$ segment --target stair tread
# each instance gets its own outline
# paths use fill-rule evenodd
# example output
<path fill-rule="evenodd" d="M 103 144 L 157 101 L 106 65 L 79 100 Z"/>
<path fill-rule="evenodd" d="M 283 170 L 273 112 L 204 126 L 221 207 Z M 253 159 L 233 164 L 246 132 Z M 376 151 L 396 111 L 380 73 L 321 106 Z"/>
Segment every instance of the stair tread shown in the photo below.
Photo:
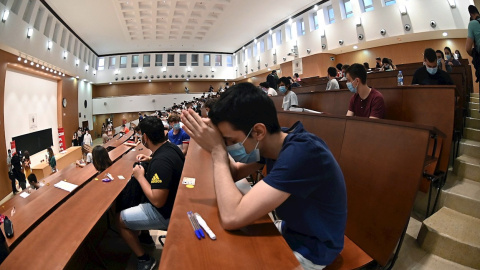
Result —
<path fill-rule="evenodd" d="M 473 268 L 459 264 L 455 262 L 448 260 L 436 255 L 428 253 L 421 259 L 420 263 L 420 267 L 416 269 L 425 269 L 446 270 L 471 270 L 475 269 Z"/>
<path fill-rule="evenodd" d="M 480 147 L 480 141 L 471 140 L 469 139 L 462 139 L 460 143 L 462 144 L 475 146 L 476 147 Z"/>
<path fill-rule="evenodd" d="M 476 131 L 480 131 L 480 129 L 477 129 L 469 127 L 465 127 L 465 130 L 471 130 Z"/>
<path fill-rule="evenodd" d="M 476 158 L 468 155 L 462 155 L 458 157 L 457 156 L 457 160 L 464 162 L 469 164 L 478 165 L 480 166 L 480 158 Z"/>
<path fill-rule="evenodd" d="M 435 231 L 444 236 L 455 240 L 462 243 L 467 244 L 473 247 L 480 248 L 480 219 L 467 215 L 461 213 L 446 207 L 442 207 L 442 208 L 423 222 L 423 224 L 431 230 Z"/>
<path fill-rule="evenodd" d="M 445 190 L 445 192 L 465 197 L 480 202 L 480 182 L 475 181 L 468 179 L 461 179 L 463 180 L 456 181 L 454 185 L 451 187 Z"/>

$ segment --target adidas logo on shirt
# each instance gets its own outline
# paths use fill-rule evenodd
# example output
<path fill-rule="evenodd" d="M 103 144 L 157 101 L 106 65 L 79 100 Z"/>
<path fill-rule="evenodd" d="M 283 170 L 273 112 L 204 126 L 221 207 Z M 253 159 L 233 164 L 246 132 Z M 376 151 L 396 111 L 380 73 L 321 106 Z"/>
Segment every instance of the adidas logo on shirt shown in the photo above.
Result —
<path fill-rule="evenodd" d="M 158 176 L 156 173 L 155 174 L 152 178 L 151 180 L 151 184 L 160 183 L 162 183 L 162 181 Z"/>

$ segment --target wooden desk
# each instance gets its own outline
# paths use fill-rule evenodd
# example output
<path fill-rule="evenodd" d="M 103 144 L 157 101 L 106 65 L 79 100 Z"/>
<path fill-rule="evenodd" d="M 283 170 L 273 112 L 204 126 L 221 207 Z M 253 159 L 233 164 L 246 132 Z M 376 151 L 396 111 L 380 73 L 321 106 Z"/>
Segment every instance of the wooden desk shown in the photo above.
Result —
<path fill-rule="evenodd" d="M 122 144 L 127 141 L 129 137 L 133 135 L 133 131 L 129 131 L 129 133 L 125 135 L 121 136 L 123 135 L 120 133 L 117 134 L 113 137 L 114 138 L 103 145 L 107 150 L 110 148 L 114 148 Z"/>
<path fill-rule="evenodd" d="M 72 256 L 91 230 L 101 217 L 108 209 L 126 185 L 133 169 L 133 164 L 136 159 L 136 155 L 142 153 L 148 155 L 152 152 L 141 145 L 140 148 L 144 150 L 138 151 L 130 152 L 123 157 L 106 170 L 100 174 L 99 179 L 103 178 L 106 173 L 111 173 L 115 180 L 107 183 L 93 180 L 86 184 L 83 188 L 78 190 L 71 198 L 60 206 L 32 231 L 9 255 L 5 261 L 0 265 L 0 269 L 30 269 L 33 267 L 41 269 L 64 269 Z M 118 179 L 118 175 L 122 175 L 127 179 L 123 180 Z M 26 260 L 25 254 L 31 254 Z"/>
<path fill-rule="evenodd" d="M 180 183 L 168 230 L 168 234 L 162 255 L 160 269 L 261 269 L 302 269 L 293 253 L 268 216 L 262 218 L 253 224 L 236 231 L 226 231 L 220 226 L 219 216 L 212 175 L 213 171 L 210 154 L 199 147 L 195 142 L 191 140 L 183 171 L 182 177 L 196 177 L 196 187 L 190 190 Z M 217 236 L 217 240 L 213 241 L 207 237 L 201 240 L 196 238 L 187 215 L 187 211 L 198 212 Z"/>
<path fill-rule="evenodd" d="M 57 165 L 57 170 L 61 170 L 73 163 L 77 160 L 81 159 L 82 154 L 82 150 L 80 146 L 73 146 L 68 148 L 64 154 L 60 153 L 56 154 L 55 157 Z M 48 162 L 43 162 L 32 167 L 32 172 L 36 175 L 38 180 L 42 179 L 52 174 L 51 168 Z"/>
<path fill-rule="evenodd" d="M 7 245 L 12 249 L 24 238 L 27 233 L 60 205 L 70 197 L 84 185 L 90 179 L 96 175 L 97 171 L 91 163 L 83 168 L 78 167 L 73 163 L 66 168 L 58 172 L 47 177 L 41 182 L 45 181 L 45 185 L 38 190 L 34 191 L 26 198 L 16 196 L 1 206 L 1 213 L 8 216 L 12 221 L 14 228 L 14 237 L 6 239 Z M 79 187 L 71 193 L 54 187 L 54 184 L 65 179 L 71 183 L 78 185 Z M 115 161 L 131 148 L 123 145 L 109 152 L 110 158 Z M 13 216 L 10 215 L 13 206 L 16 210 L 16 214 Z M 0 226 L 3 228 L 3 224 Z"/>

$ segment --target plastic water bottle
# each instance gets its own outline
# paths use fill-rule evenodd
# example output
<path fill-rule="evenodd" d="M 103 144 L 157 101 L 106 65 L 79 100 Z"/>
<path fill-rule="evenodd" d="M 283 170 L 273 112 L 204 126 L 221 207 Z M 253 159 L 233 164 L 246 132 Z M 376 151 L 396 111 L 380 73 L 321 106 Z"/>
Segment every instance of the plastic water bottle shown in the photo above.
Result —
<path fill-rule="evenodd" d="M 397 78 L 397 84 L 398 86 L 402 86 L 404 85 L 404 81 L 402 71 L 399 71 Z"/>

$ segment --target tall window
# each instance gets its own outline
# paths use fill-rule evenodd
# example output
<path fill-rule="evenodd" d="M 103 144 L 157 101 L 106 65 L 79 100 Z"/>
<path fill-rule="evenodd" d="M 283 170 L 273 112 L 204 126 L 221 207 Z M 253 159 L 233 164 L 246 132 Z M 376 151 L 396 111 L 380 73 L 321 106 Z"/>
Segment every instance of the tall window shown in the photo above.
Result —
<path fill-rule="evenodd" d="M 155 57 L 155 66 L 161 66 L 163 65 L 162 61 L 163 63 L 163 54 L 156 54 Z"/>
<path fill-rule="evenodd" d="M 100 57 L 99 59 L 98 57 L 98 65 L 97 69 L 100 70 L 104 70 L 105 66 L 105 59 L 104 57 Z"/>
<path fill-rule="evenodd" d="M 351 1 L 349 0 L 345 0 L 343 1 L 345 13 L 345 18 L 349 18 L 353 16 L 353 12 L 351 4 Z"/>
<path fill-rule="evenodd" d="M 108 68 L 111 69 L 115 69 L 116 59 L 116 57 L 112 56 L 113 57 L 109 57 L 109 64 Z"/>
<path fill-rule="evenodd" d="M 304 19 L 302 18 L 300 19 L 296 22 L 297 28 L 297 35 L 300 36 L 306 35 L 305 34 L 305 28 Z"/>
<path fill-rule="evenodd" d="M 120 59 L 120 68 L 126 68 L 127 66 L 127 56 L 121 56 Z"/>
<path fill-rule="evenodd" d="M 215 54 L 215 66 L 222 66 L 222 55 L 217 54 L 216 56 Z"/>
<path fill-rule="evenodd" d="M 233 67 L 233 56 L 231 55 L 227 55 L 226 58 L 227 67 Z"/>
<path fill-rule="evenodd" d="M 150 67 L 150 55 L 148 54 L 144 54 L 143 57 L 143 67 Z"/>
<path fill-rule="evenodd" d="M 392 5 L 396 3 L 396 0 L 385 0 L 384 3 L 385 1 L 385 6 L 387 6 Z M 372 9 L 373 11 L 373 6 Z M 370 1 L 371 3 L 371 0 Z"/>
<path fill-rule="evenodd" d="M 370 11 L 374 10 L 373 3 L 373 1 L 371 0 L 363 0 L 363 6 L 364 12 Z M 388 4 L 386 3 L 388 2 L 393 2 L 394 5 L 395 1 L 396 0 L 390 1 L 386 0 L 385 3 L 386 5 L 390 5 Z"/>
<path fill-rule="evenodd" d="M 275 35 L 275 33 L 272 33 L 272 35 L 268 34 L 267 37 L 267 50 L 268 50 L 272 49 L 273 45 L 273 35 Z"/>
<path fill-rule="evenodd" d="M 311 31 L 319 29 L 318 13 L 319 12 L 314 12 L 312 15 L 313 23 L 313 27 Z"/>
<path fill-rule="evenodd" d="M 172 54 L 168 54 L 167 57 L 167 66 L 174 66 L 174 56 L 176 55 Z"/>
<path fill-rule="evenodd" d="M 253 57 L 256 57 L 258 53 L 257 54 L 258 50 L 258 43 L 255 43 L 255 41 L 252 45 L 253 53 Z"/>
<path fill-rule="evenodd" d="M 191 66 L 198 66 L 199 64 L 199 55 L 197 54 L 192 54 L 191 57 Z"/>
<path fill-rule="evenodd" d="M 263 37 L 261 40 L 260 38 L 259 45 L 260 53 L 266 52 L 265 51 L 265 43 Z"/>
<path fill-rule="evenodd" d="M 139 55 L 132 55 L 132 59 L 131 66 L 132 68 L 137 67 L 138 67 L 139 61 Z"/>
<path fill-rule="evenodd" d="M 292 28 L 290 23 L 288 23 L 285 25 L 286 39 L 288 41 L 292 39 Z"/>
<path fill-rule="evenodd" d="M 211 66 L 210 61 L 210 54 L 204 54 L 203 57 L 203 65 L 206 66 Z"/>
<path fill-rule="evenodd" d="M 331 24 L 335 23 L 334 11 L 332 5 L 331 5 L 329 6 L 328 6 L 326 10 L 327 12 L 328 23 Z"/>
<path fill-rule="evenodd" d="M 179 66 L 187 66 L 187 54 L 180 54 L 180 61 Z"/>
<path fill-rule="evenodd" d="M 276 46 L 278 46 L 282 44 L 282 32 L 280 28 L 276 33 L 275 38 L 276 36 Z"/>

